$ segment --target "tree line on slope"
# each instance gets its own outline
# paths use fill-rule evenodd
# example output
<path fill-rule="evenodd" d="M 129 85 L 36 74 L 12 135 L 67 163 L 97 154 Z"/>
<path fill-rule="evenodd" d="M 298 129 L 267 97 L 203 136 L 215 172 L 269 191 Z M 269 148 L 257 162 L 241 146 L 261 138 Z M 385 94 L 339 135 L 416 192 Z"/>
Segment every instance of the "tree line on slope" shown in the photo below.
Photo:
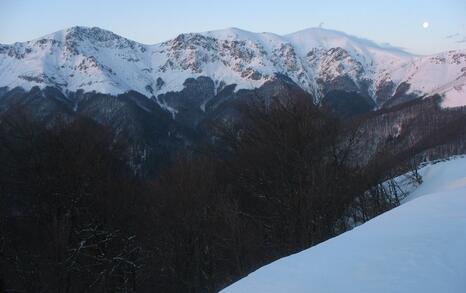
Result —
<path fill-rule="evenodd" d="M 213 136 L 209 143 L 188 154 L 181 154 L 174 164 L 152 179 L 138 177 L 128 165 L 128 144 L 114 136 L 110 128 L 83 117 L 72 120 L 56 119 L 45 125 L 20 109 L 13 109 L 0 116 L 0 255 L 0 291 L 11 292 L 215 292 L 265 264 L 284 256 L 303 250 L 351 228 L 348 219 L 366 220 L 396 205 L 397 201 L 381 189 L 375 189 L 403 159 L 380 155 L 363 166 L 350 162 L 358 136 L 357 131 L 323 112 L 307 100 L 266 100 L 259 100 L 240 109 L 241 119 L 211 125 Z"/>

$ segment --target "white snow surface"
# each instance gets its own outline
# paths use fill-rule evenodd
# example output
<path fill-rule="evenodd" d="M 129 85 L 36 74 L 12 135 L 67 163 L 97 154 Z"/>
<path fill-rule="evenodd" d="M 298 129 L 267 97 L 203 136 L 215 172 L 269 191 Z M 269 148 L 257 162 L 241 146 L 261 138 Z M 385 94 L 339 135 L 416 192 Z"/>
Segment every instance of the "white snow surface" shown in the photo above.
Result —
<path fill-rule="evenodd" d="M 461 187 L 466 186 L 466 156 L 458 156 L 445 161 L 446 160 L 437 161 L 426 164 L 419 168 L 418 172 L 422 177 L 423 183 L 418 186 L 412 186 L 412 182 L 409 178 L 409 174 L 397 177 L 396 179 L 400 184 L 402 189 L 409 193 L 408 197 L 402 202 L 407 202 L 427 194 L 445 191 L 447 191 Z"/>
<path fill-rule="evenodd" d="M 51 86 L 60 88 L 64 93 L 81 89 L 87 92 L 118 94 L 133 90 L 149 96 L 157 96 L 166 92 L 182 90 L 185 79 L 206 76 L 213 79 L 218 88 L 228 84 L 237 84 L 236 90 L 258 88 L 278 73 L 287 75 L 304 89 L 318 97 L 323 94 L 319 81 L 335 81 L 338 76 L 349 76 L 361 90 L 367 86 L 374 100 L 378 100 L 377 91 L 382 84 L 394 83 L 393 92 L 403 81 L 411 84 L 409 92 L 421 95 L 440 94 L 445 96 L 443 107 L 454 107 L 466 104 L 465 90 L 466 86 L 466 50 L 456 50 L 428 56 L 416 56 L 394 47 L 379 45 L 371 41 L 348 35 L 341 32 L 319 28 L 313 28 L 282 36 L 271 33 L 255 33 L 233 28 L 202 33 L 183 34 L 172 40 L 154 45 L 141 44 L 96 27 L 72 27 L 31 41 L 0 46 L 0 87 L 22 87 L 28 90 L 34 86 L 44 87 Z"/>
<path fill-rule="evenodd" d="M 415 292 L 430 293 L 446 292 L 453 293 L 466 293 L 466 157 L 423 167 L 424 183 L 410 195 L 410 200 L 399 207 L 393 209 L 350 231 L 297 254 L 283 258 L 260 269 L 220 292 L 223 293 L 282 293 L 286 292 L 301 293 L 317 292 L 322 293 L 360 293 L 385 292 L 410 293 Z"/>

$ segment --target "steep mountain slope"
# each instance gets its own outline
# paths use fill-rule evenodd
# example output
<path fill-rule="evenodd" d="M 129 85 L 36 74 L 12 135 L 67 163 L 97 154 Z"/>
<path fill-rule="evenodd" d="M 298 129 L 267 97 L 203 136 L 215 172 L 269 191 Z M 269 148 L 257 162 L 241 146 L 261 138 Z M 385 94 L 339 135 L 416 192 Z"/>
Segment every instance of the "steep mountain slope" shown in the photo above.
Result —
<path fill-rule="evenodd" d="M 47 121 L 58 115 L 70 117 L 84 115 L 109 125 L 117 132 L 128 136 L 134 148 L 134 155 L 147 165 L 153 158 L 166 157 L 167 150 L 188 146 L 208 132 L 203 126 L 235 117 L 235 106 L 257 98 L 289 98 L 304 97 L 320 102 L 341 117 L 349 117 L 370 111 L 375 108 L 387 108 L 362 124 L 366 139 L 362 140 L 358 161 L 365 162 L 384 147 L 401 152 L 433 135 L 440 139 L 429 145 L 445 145 L 447 139 L 435 134 L 447 132 L 453 124 L 464 120 L 464 110 L 454 108 L 455 114 L 437 107 L 438 99 L 423 99 L 419 106 L 404 102 L 433 93 L 444 94 L 442 104 L 445 108 L 465 105 L 466 51 L 452 51 L 430 56 L 414 56 L 396 48 L 383 46 L 336 31 L 314 28 L 283 36 L 267 33 L 253 33 L 234 28 L 203 33 L 183 34 L 172 40 L 154 45 L 140 44 L 99 28 L 73 27 L 27 42 L 0 46 L 0 113 L 14 105 L 21 105 L 40 118 Z M 465 144 L 455 142 L 459 147 L 441 153 L 449 155 L 461 153 Z M 392 132 L 400 126 L 403 130 L 396 138 Z M 402 108 L 392 107 L 403 102 Z"/>
<path fill-rule="evenodd" d="M 359 133 L 354 154 L 354 161 L 362 165 L 378 154 L 389 154 L 399 160 L 410 159 L 413 154 L 418 154 L 422 159 L 433 160 L 466 153 L 466 111 L 466 107 L 443 108 L 440 104 L 441 96 L 435 96 L 418 99 L 388 108 L 379 109 L 358 117 L 356 123 Z"/>
<path fill-rule="evenodd" d="M 73 27 L 27 42 L 0 46 L 0 86 L 12 90 L 15 86 L 28 90 L 35 86 L 42 88 L 48 86 L 57 88 L 64 93 L 80 90 L 114 95 L 133 90 L 149 97 L 154 97 L 162 107 L 176 114 L 178 109 L 170 101 L 159 98 L 163 93 L 183 91 L 189 78 L 207 77 L 213 81 L 215 95 L 227 86 L 236 84 L 235 90 L 259 88 L 269 81 L 275 80 L 277 74 L 288 76 L 292 81 L 311 94 L 319 101 L 337 91 L 352 92 L 371 99 L 379 106 L 396 104 L 417 96 L 437 93 L 445 96 L 444 106 L 457 106 L 466 104 L 464 93 L 466 81 L 466 51 L 452 51 L 429 56 L 415 56 L 393 47 L 386 47 L 336 31 L 314 28 L 283 36 L 267 33 L 253 33 L 234 28 L 202 33 L 181 34 L 176 38 L 160 44 L 152 45 L 140 44 L 99 28 Z"/>
<path fill-rule="evenodd" d="M 466 158 L 456 160 L 425 167 L 419 171 L 424 175 L 424 183 L 413 194 L 414 199 L 348 232 L 300 253 L 279 260 L 260 269 L 222 291 L 226 293 L 241 292 L 297 292 L 436 292 L 464 292 L 466 288 L 466 239 L 464 231 L 466 230 Z M 438 174 L 448 174 L 448 178 L 442 176 Z"/>

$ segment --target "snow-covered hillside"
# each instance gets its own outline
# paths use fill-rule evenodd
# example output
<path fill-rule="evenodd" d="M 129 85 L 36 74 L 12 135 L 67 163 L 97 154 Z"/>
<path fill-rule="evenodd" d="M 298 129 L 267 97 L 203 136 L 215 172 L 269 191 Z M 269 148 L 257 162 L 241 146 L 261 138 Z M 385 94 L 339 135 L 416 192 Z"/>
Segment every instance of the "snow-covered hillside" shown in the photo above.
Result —
<path fill-rule="evenodd" d="M 426 166 L 420 171 L 424 176 L 424 183 L 413 192 L 406 203 L 348 232 L 300 253 L 279 260 L 260 269 L 222 291 L 222 293 L 267 293 L 282 292 L 305 293 L 313 292 L 326 293 L 353 292 L 357 293 L 376 292 L 423 292 L 438 292 L 461 293 L 466 291 L 466 158 L 458 158 L 454 160 Z"/>
<path fill-rule="evenodd" d="M 236 89 L 250 89 L 259 87 L 279 73 L 289 76 L 294 82 L 319 99 L 332 90 L 359 92 L 372 98 L 380 105 L 391 98 L 404 94 L 415 94 L 419 96 L 437 93 L 445 95 L 444 106 L 457 106 L 466 104 L 465 90 L 466 86 L 466 50 L 452 51 L 429 56 L 415 56 L 393 47 L 384 46 L 337 31 L 314 28 L 282 36 L 269 33 L 253 33 L 234 28 L 202 33 L 183 34 L 172 40 L 157 45 L 143 45 L 99 28 L 73 27 L 27 42 L 0 46 L 0 87 L 13 88 L 17 86 L 25 88 L 51 86 L 59 88 L 64 92 L 82 90 L 89 92 L 116 94 L 134 90 L 148 96 L 157 96 L 169 92 L 182 90 L 186 79 L 193 77 L 206 76 L 214 80 L 217 91 L 230 84 L 237 84 Z"/>

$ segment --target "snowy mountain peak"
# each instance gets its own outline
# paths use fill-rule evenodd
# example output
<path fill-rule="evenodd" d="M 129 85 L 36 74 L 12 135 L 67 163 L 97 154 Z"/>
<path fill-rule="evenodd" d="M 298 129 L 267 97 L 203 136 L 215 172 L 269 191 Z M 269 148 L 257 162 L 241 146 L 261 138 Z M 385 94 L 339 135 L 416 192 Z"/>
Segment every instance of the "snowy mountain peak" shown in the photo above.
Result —
<path fill-rule="evenodd" d="M 321 28 L 309 28 L 284 36 L 293 42 L 300 43 L 307 49 L 318 47 L 328 48 L 341 47 L 350 50 L 352 49 L 362 51 L 371 49 L 376 50 L 390 51 L 394 54 L 406 55 L 407 56 L 411 56 L 413 55 L 399 48 L 387 44 L 383 45 L 370 40 L 350 35 L 340 31 Z"/>
<path fill-rule="evenodd" d="M 337 31 L 319 28 L 312 28 L 282 36 L 271 33 L 255 33 L 235 28 L 199 33 L 182 34 L 171 40 L 156 45 L 144 45 L 100 28 L 75 26 L 31 41 L 0 46 L 0 87 L 14 88 L 18 86 L 24 88 L 54 86 L 65 92 L 81 90 L 113 94 L 134 90 L 148 96 L 158 96 L 165 93 L 181 91 L 187 78 L 208 77 L 217 85 L 237 84 L 236 89 L 251 89 L 259 87 L 279 74 L 287 76 L 318 100 L 335 90 L 353 92 L 371 98 L 380 106 L 392 100 L 413 95 L 419 96 L 436 93 L 445 95 L 445 106 L 465 105 L 466 56 L 464 51 L 454 51 L 428 56 L 416 56 L 394 47 L 381 45 Z"/>
<path fill-rule="evenodd" d="M 47 39 L 54 39 L 58 41 L 62 41 L 66 39 L 74 39 L 82 41 L 85 40 L 102 40 L 119 39 L 123 37 L 117 35 L 110 31 L 96 27 L 77 26 L 73 26 L 65 29 L 54 32 L 36 40 Z"/>

